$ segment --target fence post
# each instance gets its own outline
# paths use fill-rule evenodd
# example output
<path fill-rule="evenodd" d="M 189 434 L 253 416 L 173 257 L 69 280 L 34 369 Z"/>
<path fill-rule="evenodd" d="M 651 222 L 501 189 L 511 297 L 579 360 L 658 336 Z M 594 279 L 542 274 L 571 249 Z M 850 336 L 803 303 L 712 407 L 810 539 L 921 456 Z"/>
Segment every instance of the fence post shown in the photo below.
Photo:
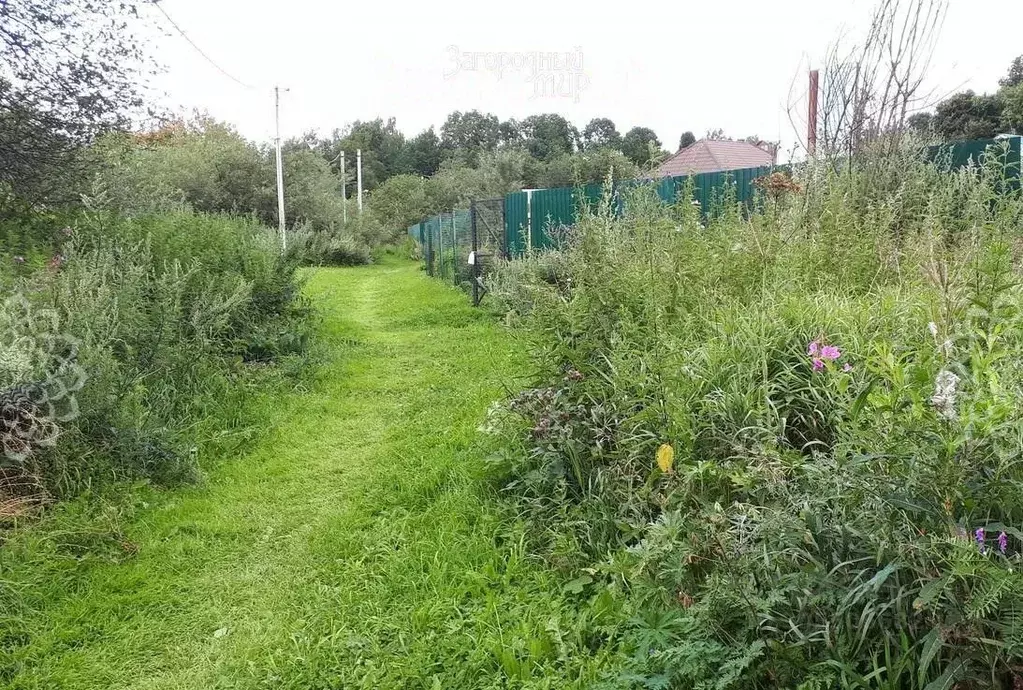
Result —
<path fill-rule="evenodd" d="M 476 215 L 477 211 L 476 200 L 470 201 L 470 227 L 471 241 L 470 256 L 472 259 L 471 274 L 472 280 L 472 294 L 474 306 L 478 307 L 480 303 L 479 286 L 479 281 L 480 273 L 479 269 L 478 240 L 477 222 Z"/>
<path fill-rule="evenodd" d="M 458 286 L 458 258 L 457 254 L 458 250 L 457 225 L 457 209 L 453 209 L 451 213 L 452 237 L 452 280 L 454 285 Z"/>

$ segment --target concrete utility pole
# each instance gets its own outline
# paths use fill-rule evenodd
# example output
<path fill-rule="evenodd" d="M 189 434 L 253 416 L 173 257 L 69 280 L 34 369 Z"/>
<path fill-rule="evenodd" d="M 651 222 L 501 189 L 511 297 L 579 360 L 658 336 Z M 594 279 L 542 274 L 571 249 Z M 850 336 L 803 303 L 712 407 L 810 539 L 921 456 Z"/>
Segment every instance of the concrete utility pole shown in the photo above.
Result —
<path fill-rule="evenodd" d="M 347 224 L 347 211 L 346 188 L 345 154 L 343 150 L 340 153 L 340 164 L 342 184 L 342 197 L 343 219 L 343 224 Z"/>
<path fill-rule="evenodd" d="M 358 209 L 359 215 L 361 216 L 363 205 L 362 167 L 361 158 L 361 149 L 357 149 L 357 187 Z"/>
<path fill-rule="evenodd" d="M 282 253 L 286 250 L 287 246 L 286 237 L 286 231 L 284 197 L 281 141 L 280 134 L 280 119 L 279 115 L 280 95 L 280 86 L 274 86 L 275 98 L 275 113 L 276 135 L 275 144 L 276 152 L 276 176 L 278 203 L 279 225 L 279 231 L 281 239 Z"/>

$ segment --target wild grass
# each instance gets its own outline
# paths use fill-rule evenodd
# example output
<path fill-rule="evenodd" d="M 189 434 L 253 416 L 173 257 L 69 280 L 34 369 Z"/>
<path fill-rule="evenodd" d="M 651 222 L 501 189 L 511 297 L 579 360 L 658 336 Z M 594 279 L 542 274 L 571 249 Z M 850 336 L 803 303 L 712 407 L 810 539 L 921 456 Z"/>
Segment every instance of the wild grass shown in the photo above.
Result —
<path fill-rule="evenodd" d="M 523 525 L 507 518 L 489 482 L 484 460 L 494 447 L 476 432 L 490 404 L 518 386 L 526 358 L 518 343 L 465 301 L 464 295 L 425 277 L 407 262 L 383 255 L 378 266 L 314 272 L 306 288 L 321 314 L 319 335 L 332 353 L 316 377 L 287 395 L 263 396 L 256 411 L 268 427 L 261 441 L 246 451 L 218 456 L 202 485 L 169 491 L 142 486 L 118 502 L 72 501 L 52 512 L 41 525 L 12 534 L 0 551 L 1 590 L 0 677 L 9 688 L 576 688 L 590 687 L 616 655 L 605 643 L 623 615 L 615 597 L 591 591 L 585 580 L 551 571 L 529 553 Z"/>
<path fill-rule="evenodd" d="M 200 457 L 219 448 L 243 445 L 254 430 L 244 402 L 260 390 L 300 372 L 308 355 L 309 310 L 300 295 L 294 260 L 282 258 L 271 231 L 252 221 L 180 211 L 128 218 L 95 211 L 68 217 L 66 222 L 19 230 L 20 241 L 0 248 L 0 282 L 6 289 L 0 305 L 0 406 L 2 415 L 0 469 L 9 481 L 0 482 L 0 498 L 24 497 L 17 485 L 29 480 L 49 498 L 67 497 L 112 480 L 148 479 L 164 483 L 196 478 Z M 31 244 L 36 251 L 18 254 Z"/>
<path fill-rule="evenodd" d="M 841 170 L 810 166 L 796 176 L 802 191 L 763 201 L 752 215 L 726 204 L 704 222 L 686 199 L 666 208 L 644 189 L 627 199 L 625 217 L 612 215 L 610 201 L 584 218 L 562 248 L 507 265 L 492 284 L 498 306 L 531 337 L 536 383 L 494 414 L 492 426 L 506 445 L 493 461 L 532 527 L 530 537 L 554 562 L 591 570 L 596 590 L 627 591 L 637 608 L 621 647 L 632 659 L 612 687 L 1013 688 L 1023 681 L 1023 580 L 1019 575 L 1023 531 L 1020 392 L 1020 193 L 1004 185 L 1004 160 L 992 153 L 983 167 L 949 172 L 910 155 L 864 160 Z"/>

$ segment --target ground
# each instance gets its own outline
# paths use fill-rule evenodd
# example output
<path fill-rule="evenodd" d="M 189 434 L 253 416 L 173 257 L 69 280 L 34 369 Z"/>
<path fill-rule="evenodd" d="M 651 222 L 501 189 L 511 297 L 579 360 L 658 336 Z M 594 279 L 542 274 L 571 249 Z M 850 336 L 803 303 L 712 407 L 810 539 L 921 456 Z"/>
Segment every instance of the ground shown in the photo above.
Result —
<path fill-rule="evenodd" d="M 317 270 L 307 287 L 321 314 L 323 334 L 331 355 L 315 380 L 291 394 L 267 402 L 273 426 L 246 455 L 216 462 L 199 485 L 159 492 L 120 527 L 134 554 L 118 559 L 75 558 L 56 547 L 28 577 L 26 548 L 17 541 L 0 550 L 0 584 L 18 591 L 17 632 L 0 639 L 0 681 L 12 688 L 400 688 L 587 687 L 604 662 L 580 635 L 571 593 L 563 587 L 572 574 L 553 571 L 532 556 L 485 470 L 486 440 L 476 431 L 489 405 L 520 382 L 527 358 L 510 334 L 468 304 L 465 295 L 422 274 L 414 265 L 393 263 L 363 268 Z"/>

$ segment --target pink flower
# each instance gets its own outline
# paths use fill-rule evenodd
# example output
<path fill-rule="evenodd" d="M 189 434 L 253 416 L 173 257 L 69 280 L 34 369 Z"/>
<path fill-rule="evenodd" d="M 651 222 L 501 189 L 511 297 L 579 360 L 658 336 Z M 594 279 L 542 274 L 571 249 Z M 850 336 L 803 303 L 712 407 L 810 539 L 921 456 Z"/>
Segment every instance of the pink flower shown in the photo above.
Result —
<path fill-rule="evenodd" d="M 813 371 L 821 371 L 824 367 L 824 362 L 820 359 L 815 357 L 813 360 Z"/>
<path fill-rule="evenodd" d="M 845 363 L 842 370 L 847 373 L 852 371 L 853 368 L 851 364 L 847 363 Z"/>
<path fill-rule="evenodd" d="M 807 354 L 812 357 L 816 357 L 820 350 L 820 345 L 818 341 L 811 341 L 808 347 Z"/>
<path fill-rule="evenodd" d="M 832 361 L 837 360 L 841 355 L 841 351 L 837 346 L 829 345 L 824 345 L 820 351 L 820 357 Z"/>

